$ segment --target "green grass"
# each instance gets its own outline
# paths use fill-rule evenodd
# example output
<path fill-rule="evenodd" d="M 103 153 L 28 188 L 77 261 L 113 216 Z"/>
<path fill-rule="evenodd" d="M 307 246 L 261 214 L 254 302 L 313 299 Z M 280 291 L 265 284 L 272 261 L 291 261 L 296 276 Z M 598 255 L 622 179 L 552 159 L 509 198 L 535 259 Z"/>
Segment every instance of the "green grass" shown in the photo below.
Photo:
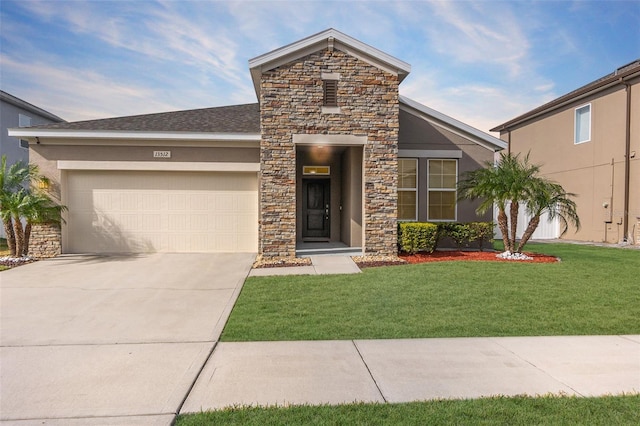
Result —
<path fill-rule="evenodd" d="M 639 334 L 640 330 L 640 251 L 564 244 L 530 244 L 527 250 L 559 256 L 563 262 L 550 264 L 535 264 L 495 262 L 445 262 L 364 269 L 361 275 L 252 277 L 247 280 L 223 333 L 222 341 L 310 340 L 496 336 Z"/>
<path fill-rule="evenodd" d="M 548 397 L 532 398 L 528 397 L 500 397 L 471 400 L 444 400 L 399 404 L 354 404 L 335 406 L 299 406 L 284 408 L 237 408 L 178 416 L 176 426 L 217 425 L 290 425 L 294 424 L 317 425 L 417 425 L 421 424 L 494 425 L 640 425 L 640 395 L 598 398 Z"/>

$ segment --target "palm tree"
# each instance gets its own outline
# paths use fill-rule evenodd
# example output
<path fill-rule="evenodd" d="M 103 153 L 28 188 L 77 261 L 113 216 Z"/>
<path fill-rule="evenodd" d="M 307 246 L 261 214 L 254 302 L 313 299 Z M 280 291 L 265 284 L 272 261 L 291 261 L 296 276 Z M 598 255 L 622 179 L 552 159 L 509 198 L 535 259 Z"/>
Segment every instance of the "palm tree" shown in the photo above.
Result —
<path fill-rule="evenodd" d="M 579 230 L 581 225 L 575 202 L 571 198 L 576 196 L 576 194 L 566 192 L 562 186 L 554 182 L 541 178 L 534 180 L 533 197 L 527 201 L 527 212 L 532 216 L 522 236 L 517 251 L 520 252 L 524 246 L 530 239 L 539 224 L 541 215 L 546 212 L 550 220 L 557 218 L 561 221 L 563 227 L 561 235 L 567 233 L 569 222 Z"/>
<path fill-rule="evenodd" d="M 559 184 L 555 183 L 538 176 L 541 167 L 530 163 L 528 153 L 522 160 L 518 154 L 502 153 L 498 163 L 487 162 L 486 167 L 466 173 L 458 183 L 459 198 L 480 199 L 481 203 L 477 209 L 477 213 L 482 214 L 490 210 L 495 203 L 498 209 L 497 223 L 502 234 L 505 250 L 512 253 L 520 252 L 537 227 L 542 213 L 548 212 L 551 218 L 559 217 L 566 226 L 567 220 L 579 226 L 579 219 L 576 213 L 575 204 L 570 198 L 575 195 L 566 192 Z M 533 216 L 520 242 L 516 247 L 516 238 L 519 208 L 522 203 Z M 510 204 L 507 216 L 507 204 Z"/>
<path fill-rule="evenodd" d="M 67 210 L 66 206 L 59 205 L 51 200 L 48 194 L 42 191 L 34 191 L 23 198 L 21 206 L 21 211 L 26 220 L 26 224 L 24 228 L 24 242 L 22 255 L 28 255 L 31 230 L 34 224 L 49 223 L 60 223 L 64 221 L 62 217 L 62 212 Z"/>
<path fill-rule="evenodd" d="M 12 257 L 27 255 L 28 249 L 28 240 L 31 228 L 30 223 L 47 220 L 60 223 L 61 218 L 60 214 L 66 207 L 56 205 L 45 192 L 32 190 L 25 188 L 30 184 L 36 186 L 41 182 L 47 182 L 46 178 L 39 173 L 39 169 L 35 165 L 18 162 L 7 168 L 6 154 L 0 158 L 0 219 L 2 220 L 7 239 L 7 244 Z M 26 233 L 22 223 L 21 218 L 27 219 Z"/>

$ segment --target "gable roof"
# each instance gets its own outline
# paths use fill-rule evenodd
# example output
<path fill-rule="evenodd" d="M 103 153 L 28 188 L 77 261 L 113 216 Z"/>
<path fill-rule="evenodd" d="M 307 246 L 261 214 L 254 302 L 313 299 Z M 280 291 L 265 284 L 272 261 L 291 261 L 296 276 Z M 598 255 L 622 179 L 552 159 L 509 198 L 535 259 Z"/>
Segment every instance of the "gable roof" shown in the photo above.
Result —
<path fill-rule="evenodd" d="M 400 95 L 400 107 L 430 122 L 435 125 L 442 127 L 454 133 L 459 135 L 495 152 L 507 148 L 507 143 L 500 139 L 479 130 L 473 127 L 406 97 Z"/>
<path fill-rule="evenodd" d="M 558 98 L 513 119 L 497 126 L 489 131 L 502 131 L 507 130 L 539 116 L 563 107 L 568 104 L 602 91 L 619 84 L 623 84 L 628 80 L 640 76 L 640 58 L 628 64 L 624 65 L 613 72 Z"/>
<path fill-rule="evenodd" d="M 335 48 L 384 70 L 397 75 L 400 83 L 410 72 L 412 68 L 409 64 L 334 29 L 331 28 L 249 60 L 249 65 L 255 90 L 258 97 L 260 93 L 260 82 L 262 73 L 310 54 L 326 48 Z"/>

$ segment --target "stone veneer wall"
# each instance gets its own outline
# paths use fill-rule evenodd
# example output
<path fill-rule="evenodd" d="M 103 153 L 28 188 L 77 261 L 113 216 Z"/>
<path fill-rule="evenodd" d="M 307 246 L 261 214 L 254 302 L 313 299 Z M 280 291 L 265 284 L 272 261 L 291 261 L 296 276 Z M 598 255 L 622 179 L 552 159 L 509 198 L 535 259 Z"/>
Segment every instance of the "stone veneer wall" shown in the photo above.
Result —
<path fill-rule="evenodd" d="M 36 258 L 49 258 L 57 256 L 61 254 L 61 229 L 59 225 L 55 224 L 33 224 L 31 232 L 29 246 L 29 256 Z"/>
<path fill-rule="evenodd" d="M 398 80 L 396 76 L 338 50 L 326 49 L 263 73 L 261 83 L 261 152 L 259 250 L 263 257 L 294 257 L 296 237 L 296 153 L 292 134 L 314 134 L 367 136 L 367 144 L 364 148 L 364 203 L 365 253 L 376 255 L 395 255 L 397 251 L 397 160 L 399 117 Z M 321 77 L 322 73 L 340 73 L 338 85 L 338 104 L 341 109 L 339 114 L 322 113 L 323 89 Z"/>

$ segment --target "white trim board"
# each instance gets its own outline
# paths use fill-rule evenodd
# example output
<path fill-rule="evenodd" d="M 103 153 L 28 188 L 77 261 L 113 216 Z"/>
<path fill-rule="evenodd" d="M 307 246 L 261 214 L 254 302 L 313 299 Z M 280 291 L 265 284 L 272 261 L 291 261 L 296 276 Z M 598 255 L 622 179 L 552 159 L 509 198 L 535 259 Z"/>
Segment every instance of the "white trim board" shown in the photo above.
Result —
<path fill-rule="evenodd" d="M 171 162 L 151 161 L 147 162 L 129 161 L 82 161 L 58 160 L 57 164 L 58 170 L 103 170 L 126 171 L 196 171 L 219 172 L 258 172 L 260 169 L 260 163 L 216 162 Z"/>
<path fill-rule="evenodd" d="M 366 135 L 358 136 L 360 135 L 335 135 L 313 134 L 293 134 L 292 139 L 294 145 L 330 145 L 353 146 L 363 146 L 367 144 L 368 138 Z"/>
<path fill-rule="evenodd" d="M 403 149 L 399 149 L 398 154 L 398 158 L 413 158 L 454 159 L 458 159 L 462 158 L 462 150 L 419 150 Z"/>

